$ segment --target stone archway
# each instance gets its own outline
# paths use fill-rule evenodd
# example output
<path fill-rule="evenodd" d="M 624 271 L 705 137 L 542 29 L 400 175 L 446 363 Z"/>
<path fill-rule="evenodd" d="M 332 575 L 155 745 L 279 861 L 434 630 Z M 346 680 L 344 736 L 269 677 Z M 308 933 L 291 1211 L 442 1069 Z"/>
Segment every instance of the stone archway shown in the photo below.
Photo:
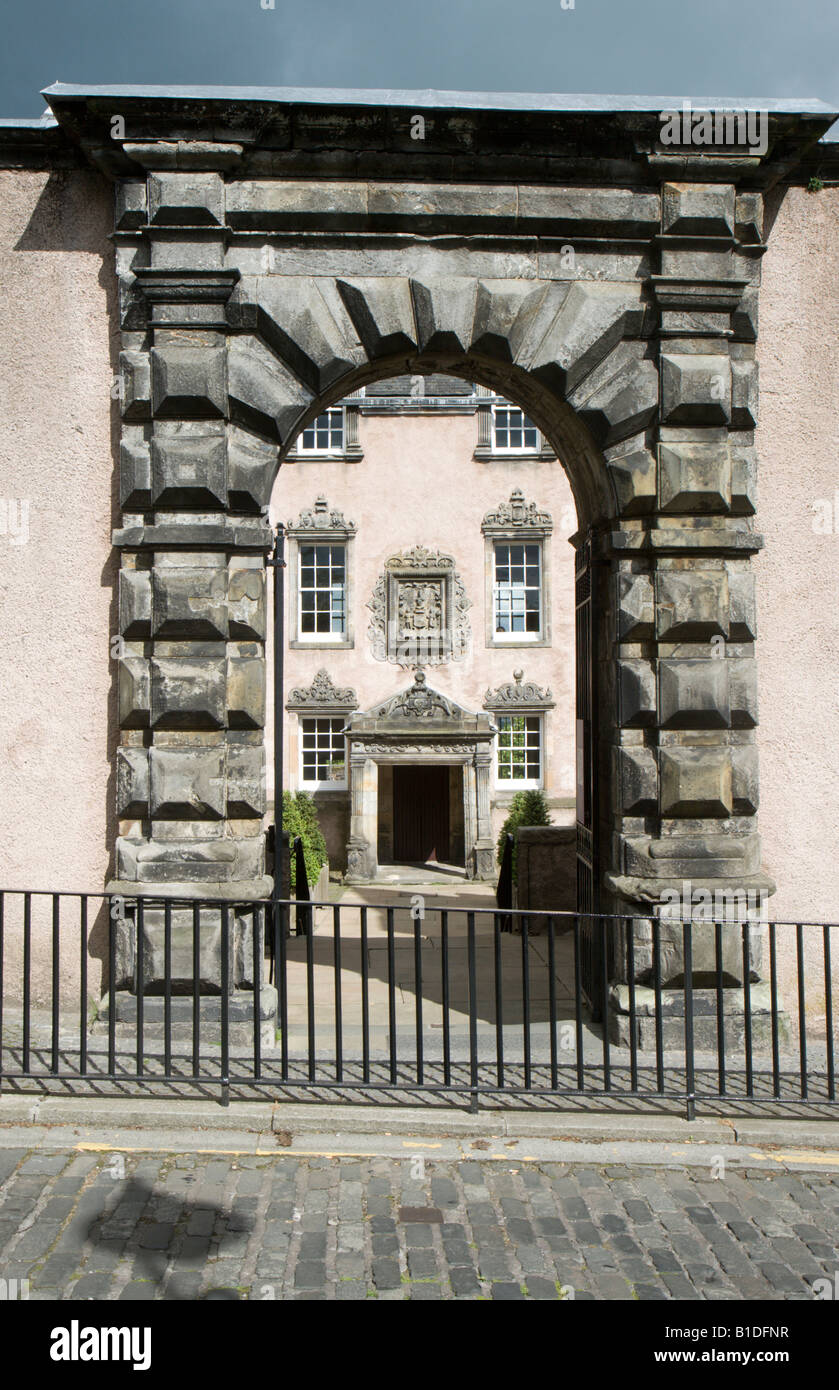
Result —
<path fill-rule="evenodd" d="M 756 303 L 762 201 L 752 162 L 715 155 L 713 184 L 698 154 L 669 160 L 651 152 L 653 114 L 610 128 L 622 154 L 608 170 L 594 156 L 605 127 L 603 113 L 556 129 L 563 156 L 542 187 L 482 166 L 482 186 L 452 183 L 481 164 L 477 156 L 430 156 L 421 190 L 387 175 L 351 174 L 328 186 L 294 179 L 276 153 L 207 135 L 206 115 L 182 101 L 176 118 L 163 97 L 145 102 L 117 169 L 118 268 L 122 290 L 123 392 L 120 616 L 125 648 L 120 682 L 119 835 L 115 892 L 150 891 L 236 898 L 268 895 L 263 832 L 265 554 L 271 542 L 263 515 L 281 459 L 300 429 L 328 404 L 381 376 L 441 370 L 492 385 L 526 408 L 551 441 L 566 469 L 593 558 L 593 655 L 596 669 L 599 881 L 601 907 L 656 913 L 666 891 L 692 884 L 763 888 L 757 816 L 755 617 L 750 559 L 761 545 L 753 527 Z M 363 168 L 373 138 L 364 123 L 344 138 Z M 325 155 L 307 147 L 300 166 L 321 181 L 331 177 Z M 575 269 L 562 264 L 557 238 L 576 248 Z"/>

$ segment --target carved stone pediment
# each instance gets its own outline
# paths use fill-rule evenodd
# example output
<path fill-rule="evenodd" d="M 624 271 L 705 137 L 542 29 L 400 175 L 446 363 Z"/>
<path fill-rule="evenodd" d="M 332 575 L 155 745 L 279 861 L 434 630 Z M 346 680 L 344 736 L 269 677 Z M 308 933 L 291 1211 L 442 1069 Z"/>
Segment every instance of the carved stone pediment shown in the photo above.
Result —
<path fill-rule="evenodd" d="M 523 671 L 519 669 L 513 672 L 513 682 L 504 683 L 494 690 L 487 689 L 484 701 L 485 708 L 500 712 L 519 709 L 545 709 L 555 707 L 550 688 L 543 689 L 533 682 L 523 682 Z"/>
<path fill-rule="evenodd" d="M 310 710 L 323 709 L 354 710 L 359 706 L 355 690 L 351 688 L 340 688 L 335 686 L 328 672 L 323 668 L 318 671 L 309 687 L 292 689 L 287 704 L 287 709 Z"/>
<path fill-rule="evenodd" d="M 367 607 L 372 615 L 368 631 L 374 658 L 392 662 L 406 668 L 419 664 L 434 665 L 450 660 L 459 660 L 465 655 L 471 634 L 467 613 L 471 606 L 452 556 L 419 545 L 388 558 Z"/>
<path fill-rule="evenodd" d="M 409 720 L 453 719 L 462 712 L 459 707 L 437 691 L 427 686 L 424 672 L 417 671 L 411 687 L 393 696 L 372 712 L 379 719 L 399 718 Z"/>
<path fill-rule="evenodd" d="M 542 534 L 549 534 L 554 526 L 549 512 L 539 510 L 536 503 L 525 500 L 524 496 L 520 489 L 514 489 L 508 501 L 500 504 L 496 509 L 485 514 L 481 528 L 485 535 L 497 532 L 508 533 L 519 529 Z"/>
<path fill-rule="evenodd" d="M 307 536 L 313 533 L 329 533 L 341 536 L 355 534 L 356 526 L 354 522 L 345 520 L 343 512 L 336 509 L 331 509 L 325 496 L 319 495 L 311 508 L 302 510 L 297 521 L 288 521 L 287 534 Z"/>

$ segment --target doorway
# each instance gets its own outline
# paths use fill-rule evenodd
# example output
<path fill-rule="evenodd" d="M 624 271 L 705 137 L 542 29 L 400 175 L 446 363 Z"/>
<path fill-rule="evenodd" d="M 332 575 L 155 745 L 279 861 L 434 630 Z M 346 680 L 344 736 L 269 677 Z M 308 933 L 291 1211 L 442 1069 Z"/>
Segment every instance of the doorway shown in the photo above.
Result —
<path fill-rule="evenodd" d="M 396 765 L 393 769 L 393 858 L 398 863 L 450 862 L 450 768 L 446 765 Z"/>

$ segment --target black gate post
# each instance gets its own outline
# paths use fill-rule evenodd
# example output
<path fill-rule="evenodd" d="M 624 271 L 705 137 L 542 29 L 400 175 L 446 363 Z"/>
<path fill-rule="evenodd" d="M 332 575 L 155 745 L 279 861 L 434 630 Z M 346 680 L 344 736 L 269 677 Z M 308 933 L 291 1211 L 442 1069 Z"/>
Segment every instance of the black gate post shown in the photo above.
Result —
<path fill-rule="evenodd" d="M 282 898 L 283 848 L 283 780 L 284 776 L 283 747 L 284 728 L 283 720 L 284 670 L 284 528 L 280 522 L 276 528 L 273 554 L 268 562 L 273 568 L 273 675 L 274 679 L 273 722 L 274 754 L 274 858 L 273 897 L 275 901 Z"/>

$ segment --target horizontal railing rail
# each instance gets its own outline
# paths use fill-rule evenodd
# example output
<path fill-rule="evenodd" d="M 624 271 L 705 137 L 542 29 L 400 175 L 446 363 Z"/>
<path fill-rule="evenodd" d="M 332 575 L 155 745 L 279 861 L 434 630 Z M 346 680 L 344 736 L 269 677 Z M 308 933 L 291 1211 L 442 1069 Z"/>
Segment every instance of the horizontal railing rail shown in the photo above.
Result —
<path fill-rule="evenodd" d="M 505 900 L 493 906 L 464 905 L 415 891 L 398 901 L 378 901 L 372 887 L 365 902 L 282 900 L 10 890 L 0 892 L 0 1086 L 60 1093 L 78 1086 L 117 1093 L 163 1087 L 198 1087 L 226 1102 L 230 1095 L 352 1095 L 380 1100 L 423 1093 L 451 1103 L 586 1103 L 612 1106 L 679 1103 L 691 1119 L 699 1106 L 834 1106 L 836 1099 L 835 924 L 707 916 L 653 917 L 517 909 Z M 589 954 L 599 965 L 585 977 Z"/>

